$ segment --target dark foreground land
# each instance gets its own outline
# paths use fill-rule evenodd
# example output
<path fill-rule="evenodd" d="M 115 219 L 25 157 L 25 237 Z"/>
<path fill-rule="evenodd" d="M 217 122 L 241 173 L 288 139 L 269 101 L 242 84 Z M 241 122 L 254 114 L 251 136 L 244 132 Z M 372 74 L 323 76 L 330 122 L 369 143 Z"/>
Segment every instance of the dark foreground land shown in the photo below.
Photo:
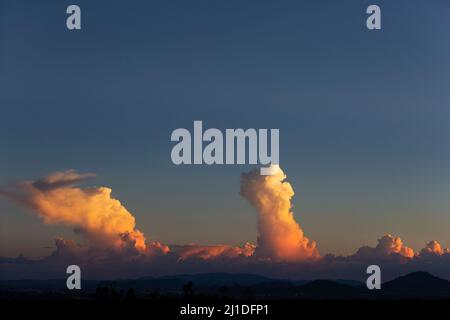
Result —
<path fill-rule="evenodd" d="M 149 319 L 297 319 L 312 314 L 318 317 L 330 317 L 343 316 L 347 318 L 390 317 L 397 315 L 402 317 L 423 315 L 428 318 L 440 310 L 445 313 L 450 305 L 450 282 L 424 272 L 416 272 L 382 284 L 382 290 L 368 290 L 364 284 L 356 281 L 336 280 L 297 281 L 275 280 L 248 274 L 226 274 L 222 273 L 191 275 L 180 275 L 172 277 L 150 278 L 116 281 L 82 281 L 82 290 L 68 290 L 65 285 L 65 280 L 36 280 L 0 281 L 0 300 L 2 310 L 17 316 L 43 314 L 60 319 L 70 317 L 127 318 L 144 314 Z"/>
<path fill-rule="evenodd" d="M 450 299 L 450 282 L 425 272 L 415 272 L 384 283 L 381 290 L 368 290 L 365 283 L 351 280 L 318 280 L 310 281 L 288 280 L 276 280 L 250 274 L 211 273 L 153 278 L 149 277 L 129 280 L 109 281 L 86 280 L 81 282 L 81 290 L 67 290 L 65 279 L 43 280 L 8 280 L 0 281 L 0 299 L 9 301 L 18 300 L 88 300 L 105 301 L 166 300 L 256 300 L 405 300 L 445 300 Z"/>

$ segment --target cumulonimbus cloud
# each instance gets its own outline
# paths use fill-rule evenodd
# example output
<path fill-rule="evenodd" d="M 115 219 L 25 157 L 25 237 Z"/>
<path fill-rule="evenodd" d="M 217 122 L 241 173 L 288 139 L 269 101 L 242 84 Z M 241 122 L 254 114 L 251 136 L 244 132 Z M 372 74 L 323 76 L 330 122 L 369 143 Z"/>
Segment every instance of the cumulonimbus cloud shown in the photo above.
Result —
<path fill-rule="evenodd" d="M 286 181 L 286 174 L 277 166 L 273 169 L 274 175 L 265 176 L 261 175 L 258 170 L 242 174 L 240 194 L 248 200 L 256 209 L 258 213 L 258 236 L 255 254 L 259 257 L 277 261 L 298 261 L 319 258 L 319 253 L 315 241 L 310 240 L 304 235 L 303 231 L 295 220 L 291 208 L 292 207 L 291 200 L 294 194 L 293 187 Z"/>
<path fill-rule="evenodd" d="M 11 189 L 1 191 L 3 195 L 26 206 L 39 215 L 46 224 L 62 224 L 70 226 L 77 232 L 86 237 L 93 246 L 123 248 L 131 243 L 137 250 L 149 253 L 153 249 L 169 252 L 168 247 L 156 242 L 147 244 L 144 234 L 135 227 L 135 218 L 118 200 L 112 197 L 112 190 L 106 187 L 84 188 L 75 185 L 93 176 L 93 174 L 81 174 L 73 170 L 56 172 L 38 180 L 21 182 Z"/>

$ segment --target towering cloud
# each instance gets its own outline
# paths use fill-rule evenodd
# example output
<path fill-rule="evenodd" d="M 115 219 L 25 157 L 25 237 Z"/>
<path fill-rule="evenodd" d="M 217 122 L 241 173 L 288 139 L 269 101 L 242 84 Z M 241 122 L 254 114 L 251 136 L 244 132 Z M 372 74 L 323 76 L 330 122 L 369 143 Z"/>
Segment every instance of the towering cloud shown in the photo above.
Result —
<path fill-rule="evenodd" d="M 414 253 L 413 249 L 404 245 L 402 241 L 399 237 L 395 237 L 389 234 L 384 236 L 378 240 L 378 244 L 376 248 L 378 250 L 383 254 L 390 255 L 388 254 L 396 253 L 402 256 L 407 258 L 411 258 L 414 257 Z"/>
<path fill-rule="evenodd" d="M 402 240 L 398 237 L 387 234 L 378 239 L 378 243 L 376 247 L 372 247 L 366 246 L 361 247 L 354 256 L 358 258 L 365 259 L 382 259 L 396 256 L 410 259 L 414 257 L 414 253 L 413 249 L 404 245 Z"/>
<path fill-rule="evenodd" d="M 316 243 L 305 237 L 302 230 L 295 220 L 291 208 L 291 198 L 295 194 L 290 184 L 285 181 L 286 176 L 280 168 L 277 166 L 272 168 L 276 173 L 269 176 L 262 176 L 257 170 L 241 175 L 241 187 L 240 194 L 248 200 L 258 211 L 258 233 L 257 246 L 255 252 L 255 256 L 275 261 L 299 261 L 318 258 L 319 253 L 316 247 Z"/>
<path fill-rule="evenodd" d="M 61 172 L 57 172 L 35 181 L 29 181 L 18 183 L 14 189 L 0 192 L 8 197 L 27 206 L 35 212 L 48 224 L 63 224 L 73 227 L 75 231 L 86 237 L 93 246 L 123 248 L 131 246 L 143 253 L 149 253 L 153 250 L 168 252 L 169 248 L 157 242 L 146 245 L 146 240 L 144 234 L 135 228 L 135 217 L 116 199 L 112 198 L 111 194 L 112 190 L 106 187 L 90 188 L 81 188 L 74 185 L 94 175 L 90 174 L 80 174 L 72 170 Z"/>

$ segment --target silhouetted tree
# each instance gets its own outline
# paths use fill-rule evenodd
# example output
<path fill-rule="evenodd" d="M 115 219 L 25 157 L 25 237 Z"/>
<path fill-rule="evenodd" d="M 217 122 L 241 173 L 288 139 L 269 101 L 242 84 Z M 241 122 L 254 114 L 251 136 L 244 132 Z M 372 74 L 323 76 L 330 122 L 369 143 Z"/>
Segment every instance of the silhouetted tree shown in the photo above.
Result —
<path fill-rule="evenodd" d="M 108 287 L 104 286 L 106 287 L 98 287 L 96 288 L 95 297 L 96 300 L 102 300 L 100 301 L 107 300 L 108 300 L 109 294 L 109 292 Z"/>
<path fill-rule="evenodd" d="M 136 297 L 135 292 L 133 288 L 129 288 L 125 296 L 125 300 L 127 301 L 131 301 L 135 300 Z"/>
<path fill-rule="evenodd" d="M 123 291 L 119 291 L 119 292 L 113 287 L 111 285 L 110 290 L 110 299 L 113 300 L 120 300 L 122 297 Z"/>
<path fill-rule="evenodd" d="M 123 296 L 123 291 L 118 291 L 111 285 L 109 286 L 97 287 L 96 290 L 95 295 L 95 299 L 98 300 L 121 300 Z"/>
<path fill-rule="evenodd" d="M 184 294 L 186 298 L 192 297 L 194 296 L 193 285 L 193 284 L 190 280 L 188 283 L 183 286 L 183 288 Z"/>

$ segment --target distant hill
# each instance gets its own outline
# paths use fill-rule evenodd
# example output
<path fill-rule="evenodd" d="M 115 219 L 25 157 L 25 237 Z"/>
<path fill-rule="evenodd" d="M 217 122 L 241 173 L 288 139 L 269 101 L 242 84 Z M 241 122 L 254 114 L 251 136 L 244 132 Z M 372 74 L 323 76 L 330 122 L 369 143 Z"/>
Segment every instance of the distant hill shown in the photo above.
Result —
<path fill-rule="evenodd" d="M 203 273 L 201 274 L 183 274 L 171 276 L 165 276 L 158 279 L 177 279 L 181 280 L 185 282 L 191 281 L 197 285 L 219 286 L 223 286 L 238 285 L 245 286 L 257 284 L 266 282 L 275 281 L 272 279 L 261 276 L 252 274 L 238 273 L 239 274 L 226 273 Z"/>
<path fill-rule="evenodd" d="M 328 297 L 338 297 L 355 296 L 359 292 L 358 288 L 350 286 L 346 284 L 339 283 L 335 281 L 325 280 L 316 280 L 308 283 L 302 286 L 300 290 L 305 296 L 311 296 L 315 297 L 319 296 Z"/>
<path fill-rule="evenodd" d="M 116 293 L 120 296 L 132 288 L 138 297 L 142 299 L 165 298 L 179 298 L 184 296 L 183 287 L 189 282 L 193 282 L 192 289 L 195 294 L 204 297 L 272 299 L 402 299 L 409 298 L 434 299 L 450 299 L 450 282 L 425 272 L 414 272 L 384 283 L 381 290 L 368 290 L 364 283 L 351 280 L 316 280 L 312 281 L 292 280 L 276 280 L 252 274 L 211 273 L 195 274 L 183 274 L 156 278 L 150 277 L 126 280 L 113 280 L 109 281 L 87 280 L 82 280 L 82 291 L 74 292 L 68 292 L 65 279 L 37 280 L 16 280 L 0 281 L 0 297 L 14 297 L 34 299 L 56 298 L 69 299 L 75 295 L 79 298 L 94 299 L 98 288 Z"/>
<path fill-rule="evenodd" d="M 334 281 L 340 284 L 344 284 L 353 287 L 360 287 L 366 285 L 363 282 L 354 280 L 338 279 Z"/>
<path fill-rule="evenodd" d="M 406 296 L 416 296 L 420 297 L 425 296 L 443 296 L 450 297 L 450 282 L 435 276 L 427 272 L 423 272 L 419 271 L 405 275 L 382 284 L 382 291 L 387 294 L 398 294 Z"/>
<path fill-rule="evenodd" d="M 18 290 L 30 289 L 39 290 L 66 290 L 66 279 L 55 279 L 41 280 L 26 279 L 22 280 L 0 280 L 0 290 L 11 290 L 9 289 Z M 81 282 L 82 288 L 87 289 L 92 289 L 97 287 L 102 281 L 96 280 L 82 280 Z"/>

